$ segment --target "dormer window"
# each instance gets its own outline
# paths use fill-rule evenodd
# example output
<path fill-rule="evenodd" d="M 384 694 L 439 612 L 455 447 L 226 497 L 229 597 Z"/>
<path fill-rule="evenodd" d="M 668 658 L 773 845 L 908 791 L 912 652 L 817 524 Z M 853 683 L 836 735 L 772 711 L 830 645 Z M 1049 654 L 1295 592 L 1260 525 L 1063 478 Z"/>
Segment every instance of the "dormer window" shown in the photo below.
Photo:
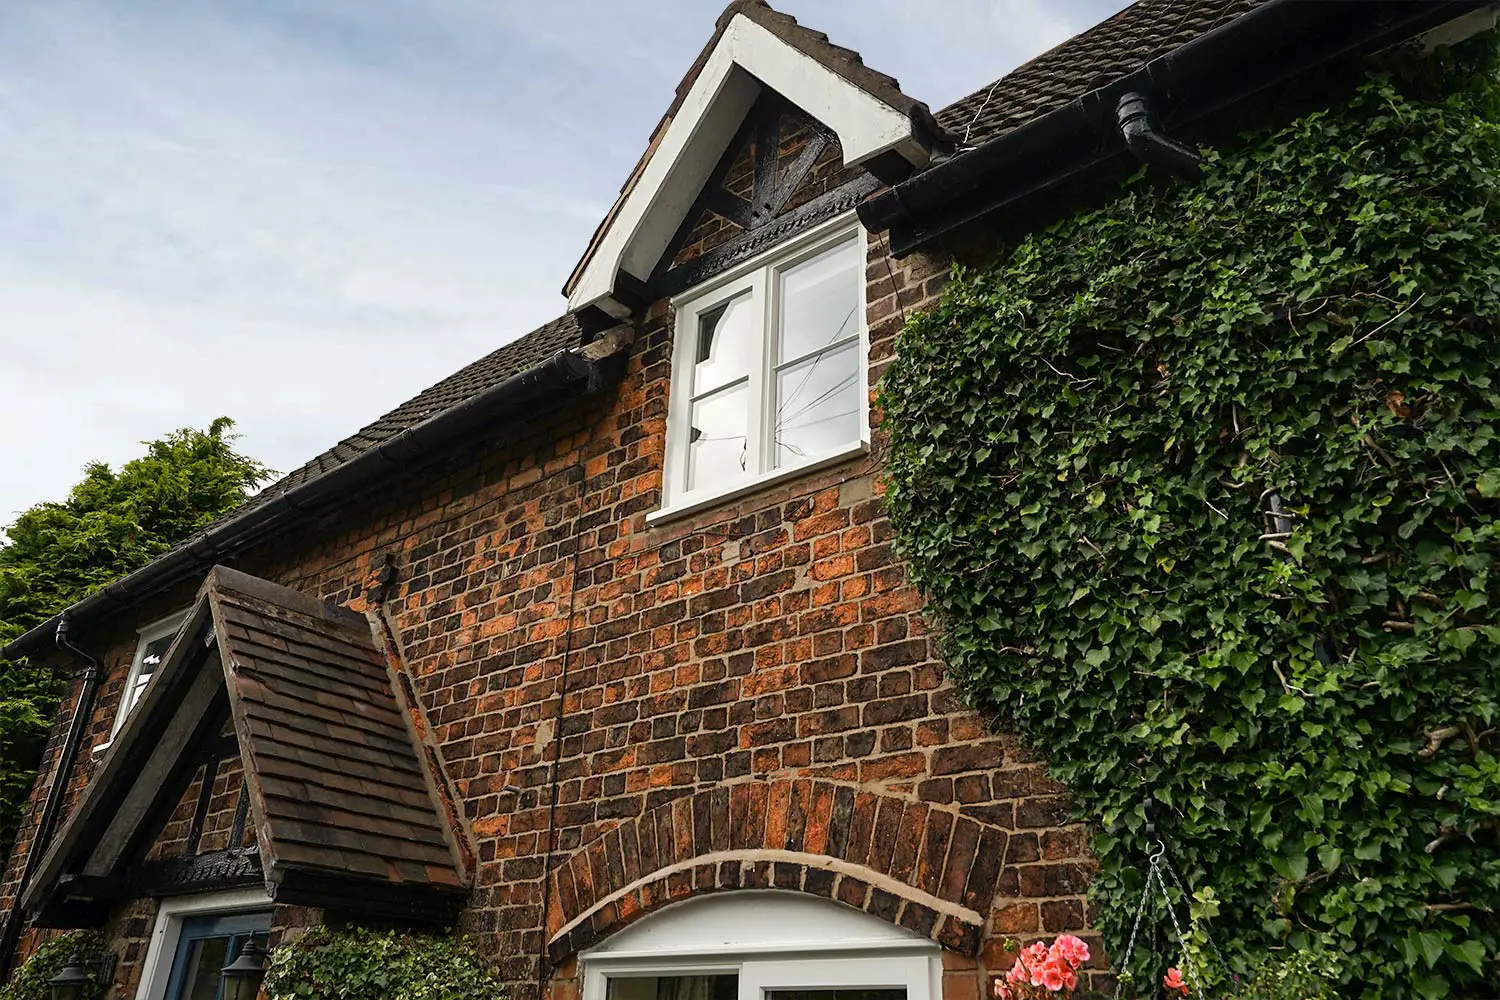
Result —
<path fill-rule="evenodd" d="M 139 702 L 171 644 L 185 616 L 184 611 L 140 629 L 135 656 L 127 679 L 111 734 L 111 741 L 124 724 L 130 713 Z"/>
<path fill-rule="evenodd" d="M 862 451 L 868 442 L 862 233 L 850 219 L 813 233 L 678 299 L 663 508 L 656 517 L 681 512 Z"/>

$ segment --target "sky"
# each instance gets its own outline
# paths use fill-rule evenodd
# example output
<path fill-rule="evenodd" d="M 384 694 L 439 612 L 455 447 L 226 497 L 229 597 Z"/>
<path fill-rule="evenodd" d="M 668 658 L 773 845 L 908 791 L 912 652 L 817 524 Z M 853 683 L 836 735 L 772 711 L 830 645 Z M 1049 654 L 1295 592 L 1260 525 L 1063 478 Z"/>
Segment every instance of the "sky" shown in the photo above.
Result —
<path fill-rule="evenodd" d="M 715 0 L 6 0 L 0 4 L 0 528 L 37 501 L 63 499 L 90 460 L 118 464 L 144 452 L 141 442 L 227 414 L 237 422 L 238 448 L 285 473 L 465 364 L 562 313 L 561 287 L 723 8 Z M 1125 5 L 1119 0 L 772 0 L 779 7 L 901 80 L 904 91 L 939 109 Z"/>

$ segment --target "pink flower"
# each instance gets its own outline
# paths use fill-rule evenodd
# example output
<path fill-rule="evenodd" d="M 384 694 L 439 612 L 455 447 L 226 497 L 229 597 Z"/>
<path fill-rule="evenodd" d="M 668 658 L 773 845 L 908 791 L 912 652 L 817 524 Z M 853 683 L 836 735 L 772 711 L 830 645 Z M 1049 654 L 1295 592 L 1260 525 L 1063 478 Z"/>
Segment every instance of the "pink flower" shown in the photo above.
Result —
<path fill-rule="evenodd" d="M 1042 985 L 1050 991 L 1057 992 L 1062 990 L 1064 983 L 1062 972 L 1056 962 L 1048 962 L 1042 968 Z"/>
<path fill-rule="evenodd" d="M 1007 974 L 1006 978 L 1008 982 L 1016 983 L 1025 982 L 1028 977 L 1028 972 L 1021 959 L 1018 958 Z"/>
<path fill-rule="evenodd" d="M 1076 968 L 1087 962 L 1091 955 L 1087 944 L 1077 937 L 1072 935 L 1064 934 L 1057 938 L 1052 947 L 1053 952 L 1064 959 L 1070 965 Z"/>
<path fill-rule="evenodd" d="M 1182 974 L 1177 967 L 1169 967 L 1167 975 L 1163 978 L 1163 984 L 1167 991 L 1174 991 L 1184 998 L 1189 995 L 1189 988 L 1182 978 Z"/>

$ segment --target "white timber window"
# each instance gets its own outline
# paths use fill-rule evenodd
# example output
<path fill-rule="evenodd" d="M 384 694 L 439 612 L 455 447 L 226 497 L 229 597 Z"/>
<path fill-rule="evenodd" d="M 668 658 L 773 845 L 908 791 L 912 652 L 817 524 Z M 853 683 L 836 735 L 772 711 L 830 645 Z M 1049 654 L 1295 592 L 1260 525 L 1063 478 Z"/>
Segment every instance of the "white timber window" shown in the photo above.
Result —
<path fill-rule="evenodd" d="M 140 700 L 161 663 L 186 615 L 184 611 L 140 629 L 135 655 L 127 678 L 111 733 L 110 741 L 95 747 L 96 753 L 108 747 Z"/>
<path fill-rule="evenodd" d="M 941 952 L 937 944 L 879 919 L 823 899 L 777 890 L 755 890 L 689 900 L 674 905 L 627 928 L 582 955 L 585 1000 L 940 1000 Z"/>
<path fill-rule="evenodd" d="M 866 375 L 867 341 L 864 304 L 864 239 L 853 220 L 839 220 L 775 250 L 675 300 L 676 319 L 663 506 L 652 519 L 685 512 L 866 450 L 869 438 Z"/>

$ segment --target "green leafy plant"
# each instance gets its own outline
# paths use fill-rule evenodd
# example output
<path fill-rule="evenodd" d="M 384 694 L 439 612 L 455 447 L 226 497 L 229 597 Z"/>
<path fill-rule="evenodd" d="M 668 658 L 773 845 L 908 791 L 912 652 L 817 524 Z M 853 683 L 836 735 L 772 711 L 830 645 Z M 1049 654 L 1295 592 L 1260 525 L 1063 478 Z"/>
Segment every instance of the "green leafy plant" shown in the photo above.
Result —
<path fill-rule="evenodd" d="M 267 1000 L 496 1000 L 505 996 L 504 986 L 465 941 L 457 937 L 399 933 L 354 927 L 342 931 L 318 926 L 299 938 L 276 949 L 263 987 Z"/>
<path fill-rule="evenodd" d="M 87 961 L 96 961 L 103 954 L 104 940 L 99 931 L 77 931 L 60 935 L 42 944 L 0 989 L 0 1000 L 50 1000 L 49 980 L 66 966 L 76 950 Z M 99 1000 L 103 993 L 96 984 L 90 983 L 85 992 L 83 1000 Z"/>
<path fill-rule="evenodd" d="M 39 504 L 19 516 L 6 530 L 0 550 L 0 645 L 10 641 L 94 591 L 141 566 L 243 502 L 254 487 L 272 475 L 263 465 L 233 449 L 232 420 L 220 417 L 205 430 L 185 429 L 148 444 L 146 454 L 115 471 L 101 463 L 91 464 L 65 501 Z M 9 847 L 23 812 L 63 685 L 52 673 L 33 664 L 0 660 L 0 844 Z"/>
<path fill-rule="evenodd" d="M 1500 762 L 1496 753 L 1500 683 L 1500 575 L 1500 349 L 1500 233 L 1491 217 L 1500 191 L 1500 135 L 1493 35 L 1451 52 L 1387 56 L 1355 94 L 1207 158 L 1205 179 L 1193 185 L 1134 182 L 1109 203 L 1026 239 L 983 270 L 957 272 L 936 307 L 908 322 L 879 394 L 890 451 L 887 502 L 901 549 L 940 629 L 951 674 L 970 698 L 1041 751 L 1092 828 L 1100 927 L 1121 954 L 1146 869 L 1145 796 L 1161 804 L 1163 830 L 1189 884 L 1215 886 L 1217 939 L 1241 974 L 1270 954 L 1328 955 L 1346 997 L 1464 996 L 1500 986 Z"/>

